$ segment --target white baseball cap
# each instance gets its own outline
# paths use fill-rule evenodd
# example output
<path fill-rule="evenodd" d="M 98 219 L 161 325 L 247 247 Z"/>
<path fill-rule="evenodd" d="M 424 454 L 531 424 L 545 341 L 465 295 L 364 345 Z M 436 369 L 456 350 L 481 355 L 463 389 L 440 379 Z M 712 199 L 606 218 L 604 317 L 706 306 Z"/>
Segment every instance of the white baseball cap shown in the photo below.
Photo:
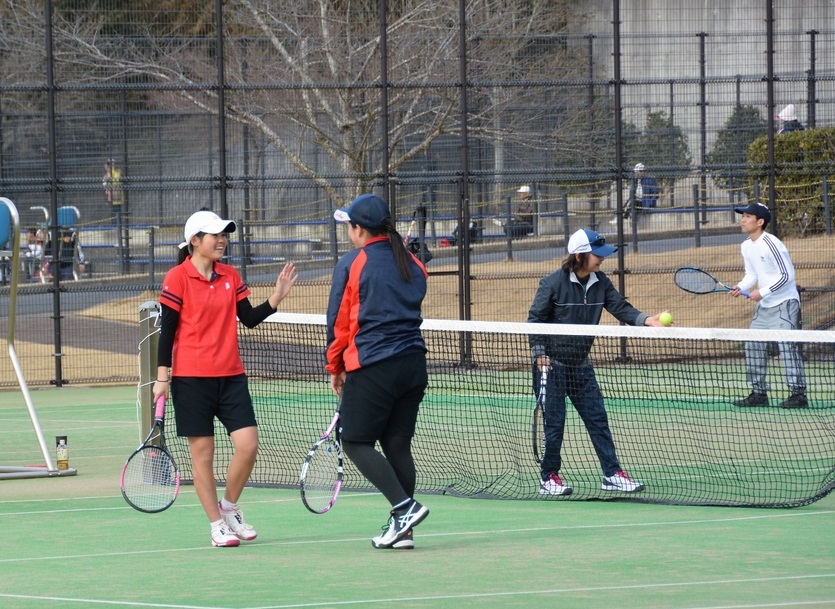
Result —
<path fill-rule="evenodd" d="M 645 170 L 645 166 L 643 163 L 639 163 L 635 165 L 634 170 L 635 171 L 643 171 Z"/>
<path fill-rule="evenodd" d="M 179 245 L 180 249 L 188 247 L 193 236 L 199 233 L 214 234 L 235 232 L 236 226 L 234 221 L 221 219 L 215 212 L 208 211 L 198 211 L 191 215 L 185 224 L 184 233 L 185 241 Z"/>
<path fill-rule="evenodd" d="M 529 193 L 531 192 L 531 188 L 527 185 L 522 185 L 517 191 L 517 193 Z"/>
<path fill-rule="evenodd" d="M 603 258 L 612 254 L 618 250 L 615 246 L 605 244 L 605 238 L 594 231 L 587 229 L 580 229 L 573 234 L 569 240 L 567 250 L 569 254 L 584 253 L 591 253 Z"/>
<path fill-rule="evenodd" d="M 775 117 L 784 121 L 792 121 L 797 120 L 797 116 L 795 107 L 793 104 L 789 104 L 781 110 L 779 114 Z"/>

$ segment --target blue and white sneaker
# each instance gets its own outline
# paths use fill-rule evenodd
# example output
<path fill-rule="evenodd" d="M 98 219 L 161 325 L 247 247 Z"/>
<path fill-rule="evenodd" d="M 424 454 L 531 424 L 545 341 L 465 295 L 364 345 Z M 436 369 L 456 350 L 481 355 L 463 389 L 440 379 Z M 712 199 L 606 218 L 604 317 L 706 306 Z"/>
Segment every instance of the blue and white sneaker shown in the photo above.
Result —
<path fill-rule="evenodd" d="M 410 537 L 411 529 L 421 523 L 429 513 L 428 508 L 413 500 L 405 507 L 391 510 L 388 523 L 383 528 L 384 532 L 380 535 L 372 539 L 372 546 L 379 549 L 392 548 L 399 542 Z M 394 549 L 409 549 L 404 546 Z"/>
<path fill-rule="evenodd" d="M 414 549 L 415 545 L 413 537 L 413 530 L 409 529 L 404 537 L 398 541 L 394 543 L 391 547 L 392 549 L 401 550 L 409 550 Z"/>

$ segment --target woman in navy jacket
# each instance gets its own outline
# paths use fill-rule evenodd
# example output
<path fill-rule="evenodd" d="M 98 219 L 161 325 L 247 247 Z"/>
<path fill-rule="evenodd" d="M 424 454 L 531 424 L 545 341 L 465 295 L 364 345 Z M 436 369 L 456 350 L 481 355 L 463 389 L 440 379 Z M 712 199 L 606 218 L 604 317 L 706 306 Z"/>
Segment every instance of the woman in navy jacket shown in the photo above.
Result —
<path fill-rule="evenodd" d="M 566 417 L 565 397 L 569 397 L 584 423 L 603 470 L 602 489 L 606 491 L 637 492 L 644 490 L 644 485 L 630 478 L 618 462 L 602 394 L 589 357 L 594 338 L 590 336 L 533 335 L 529 338 L 534 366 L 534 387 L 539 388 L 541 373 L 548 372 L 544 410 L 545 449 L 542 461 L 540 495 L 569 495 L 573 489 L 560 476 L 562 446 Z M 594 231 L 583 229 L 574 233 L 567 244 L 568 255 L 560 269 L 541 280 L 528 316 L 528 323 L 573 324 L 597 325 L 605 309 L 621 322 L 631 325 L 661 326 L 658 318 L 641 312 L 627 302 L 600 268 L 605 257 L 615 252 L 616 248 L 605 243 L 605 239 Z"/>
<path fill-rule="evenodd" d="M 419 407 L 427 385 L 426 348 L 421 332 L 421 306 L 426 293 L 427 273 L 422 263 L 409 252 L 396 229 L 387 204 L 374 194 L 364 194 L 356 198 L 348 208 L 334 212 L 335 220 L 346 223 L 349 238 L 356 248 L 343 256 L 335 266 L 327 311 L 327 369 L 331 375 L 331 388 L 341 399 L 340 431 L 344 450 L 357 468 L 388 500 L 392 506 L 388 522 L 382 534 L 371 539 L 374 548 L 410 549 L 414 547 L 412 529 L 428 515 L 429 510 L 414 499 L 416 473 L 411 448 Z M 383 455 L 375 449 L 376 441 L 380 443 Z"/>

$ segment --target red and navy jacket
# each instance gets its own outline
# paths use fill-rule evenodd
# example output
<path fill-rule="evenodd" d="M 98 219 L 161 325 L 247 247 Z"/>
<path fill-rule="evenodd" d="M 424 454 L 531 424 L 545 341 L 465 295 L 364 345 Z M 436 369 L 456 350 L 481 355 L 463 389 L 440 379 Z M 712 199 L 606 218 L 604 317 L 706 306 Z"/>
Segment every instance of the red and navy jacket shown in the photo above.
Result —
<path fill-rule="evenodd" d="M 325 367 L 333 376 L 345 371 L 352 371 L 395 356 L 427 351 L 420 329 L 422 321 L 421 306 L 427 290 L 427 273 L 424 266 L 411 253 L 412 277 L 410 282 L 403 282 L 396 265 L 389 237 L 381 236 L 367 241 L 363 247 L 350 251 L 339 260 L 334 271 L 327 311 L 327 363 Z"/>

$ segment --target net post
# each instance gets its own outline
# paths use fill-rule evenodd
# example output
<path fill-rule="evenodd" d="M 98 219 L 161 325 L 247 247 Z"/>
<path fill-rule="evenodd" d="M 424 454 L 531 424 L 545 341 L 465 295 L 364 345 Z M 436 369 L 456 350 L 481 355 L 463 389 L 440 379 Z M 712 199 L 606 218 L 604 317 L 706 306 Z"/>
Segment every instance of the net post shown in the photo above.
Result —
<path fill-rule="evenodd" d="M 149 432 L 153 424 L 154 416 L 154 407 L 152 389 L 157 373 L 157 351 L 159 336 L 159 328 L 160 304 L 155 301 L 148 301 L 141 304 L 139 308 L 140 336 L 139 349 L 140 375 L 139 382 L 139 397 L 141 434 L 142 438 Z"/>

